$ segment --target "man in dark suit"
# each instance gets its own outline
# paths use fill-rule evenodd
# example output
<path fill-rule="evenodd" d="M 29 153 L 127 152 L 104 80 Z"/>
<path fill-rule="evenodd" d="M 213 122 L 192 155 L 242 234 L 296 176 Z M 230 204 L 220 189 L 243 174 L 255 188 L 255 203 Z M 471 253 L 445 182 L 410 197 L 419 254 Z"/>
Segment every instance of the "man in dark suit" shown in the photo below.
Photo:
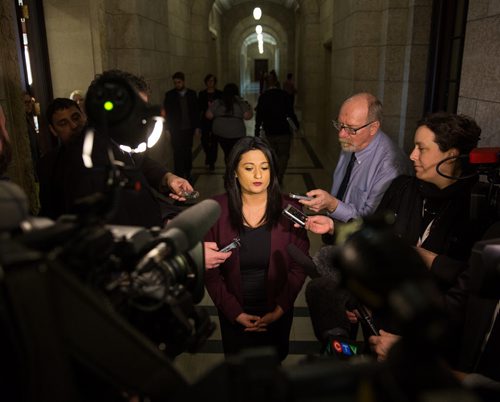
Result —
<path fill-rule="evenodd" d="M 292 134 L 288 119 L 293 117 L 293 108 L 288 94 L 283 90 L 279 88 L 278 81 L 276 75 L 272 70 L 267 79 L 268 86 L 266 91 L 260 95 L 256 109 L 256 114 L 255 135 L 260 137 L 260 130 L 262 125 L 267 140 L 277 155 L 278 167 L 278 180 L 282 184 L 284 175 L 286 170 L 290 154 Z"/>
<path fill-rule="evenodd" d="M 200 131 L 200 115 L 196 92 L 185 87 L 185 76 L 183 72 L 177 72 L 172 76 L 174 88 L 166 92 L 163 106 L 169 132 L 170 132 L 174 159 L 174 173 L 191 181 L 193 136 Z"/>

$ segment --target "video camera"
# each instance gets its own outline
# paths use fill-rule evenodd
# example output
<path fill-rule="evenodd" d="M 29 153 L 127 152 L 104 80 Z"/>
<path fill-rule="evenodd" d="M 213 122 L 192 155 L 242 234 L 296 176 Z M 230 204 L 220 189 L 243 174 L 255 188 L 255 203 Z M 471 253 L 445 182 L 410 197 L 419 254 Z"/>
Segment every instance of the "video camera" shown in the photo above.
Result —
<path fill-rule="evenodd" d="M 204 294 L 204 261 L 203 236 L 219 217 L 220 207 L 216 201 L 206 200 L 182 211 L 163 228 L 149 228 L 105 225 L 106 220 L 117 203 L 124 179 L 121 173 L 125 168 L 110 157 L 109 190 L 89 196 L 80 203 L 78 215 L 60 217 L 56 222 L 28 217 L 26 197 L 18 187 L 8 182 L 0 183 L 0 353 L 0 387 L 6 400 L 25 401 L 112 400 L 121 394 L 145 395 L 157 401 L 169 400 L 188 385 L 169 360 L 183 351 L 194 352 L 202 346 L 215 328 L 206 310 L 197 306 Z M 110 139 L 140 148 L 149 127 L 147 121 L 155 112 L 141 100 L 139 95 L 125 79 L 101 80 L 89 92 L 87 101 L 97 135 L 109 135 Z M 82 158 L 91 165 L 90 154 L 84 145 Z"/>
<path fill-rule="evenodd" d="M 82 387 L 77 383 L 82 377 L 112 385 L 115 390 L 146 395 L 162 400 L 185 386 L 185 381 L 170 364 L 169 359 L 184 351 L 195 352 L 213 332 L 214 326 L 205 310 L 195 305 L 203 298 L 204 274 L 203 235 L 219 216 L 219 206 L 215 201 L 205 200 L 183 211 L 162 230 L 83 223 L 73 216 L 30 230 L 25 228 L 37 225 L 36 219 L 24 220 L 9 230 L 3 229 L 0 236 L 0 313 L 2 368 L 1 378 L 6 390 L 12 389 L 12 400 L 79 400 L 74 396 L 81 393 Z M 0 194 L 3 195 L 4 183 L 0 183 Z M 52 377 L 61 375 L 56 385 Z M 24 205 L 14 200 L 13 204 Z M 96 390 L 88 389 L 91 394 Z"/>

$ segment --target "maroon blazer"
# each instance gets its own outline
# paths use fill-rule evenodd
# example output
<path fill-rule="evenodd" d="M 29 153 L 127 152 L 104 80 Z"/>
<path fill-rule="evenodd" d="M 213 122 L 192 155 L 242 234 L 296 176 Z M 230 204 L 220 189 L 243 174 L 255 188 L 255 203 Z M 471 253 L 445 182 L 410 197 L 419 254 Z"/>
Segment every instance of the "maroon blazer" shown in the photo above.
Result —
<path fill-rule="evenodd" d="M 271 231 L 271 252 L 268 270 L 267 287 L 268 306 L 271 312 L 278 305 L 286 312 L 292 308 L 295 300 L 304 282 L 306 275 L 302 268 L 290 257 L 287 251 L 287 244 L 295 244 L 304 254 L 309 255 L 309 242 L 306 231 L 301 228 L 294 228 L 293 223 L 283 215 L 277 224 Z M 242 307 L 243 303 L 239 257 L 239 248 L 232 250 L 231 256 L 218 268 L 206 270 L 205 281 L 206 287 L 215 305 L 230 321 L 235 322 L 236 317 L 244 312 Z M 219 219 L 206 235 L 205 241 L 216 242 L 220 248 L 231 242 L 238 234 L 231 226 L 230 223 L 227 194 L 223 194 L 213 198 L 221 205 L 221 214 Z M 296 201 L 284 196 L 282 202 L 284 208 L 289 202 L 300 209 L 300 205 Z"/>

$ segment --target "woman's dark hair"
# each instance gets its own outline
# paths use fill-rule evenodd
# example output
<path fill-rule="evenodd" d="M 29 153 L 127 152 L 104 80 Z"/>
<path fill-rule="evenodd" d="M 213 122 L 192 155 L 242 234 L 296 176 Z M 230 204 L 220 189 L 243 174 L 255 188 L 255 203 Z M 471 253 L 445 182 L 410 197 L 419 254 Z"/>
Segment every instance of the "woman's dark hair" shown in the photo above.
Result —
<path fill-rule="evenodd" d="M 215 85 L 217 83 L 217 79 L 216 76 L 210 73 L 205 76 L 204 81 L 205 85 L 206 85 L 208 81 L 212 78 L 214 78 Z"/>
<path fill-rule="evenodd" d="M 231 114 L 233 113 L 233 106 L 236 101 L 237 97 L 239 97 L 239 90 L 237 85 L 233 83 L 229 83 L 224 86 L 222 97 L 222 100 L 225 106 L 226 112 L 226 113 Z"/>
<path fill-rule="evenodd" d="M 435 141 L 438 145 L 441 152 L 446 152 L 452 148 L 456 148 L 460 154 L 468 154 L 472 149 L 476 147 L 480 138 L 481 129 L 472 118 L 464 115 L 458 115 L 445 112 L 440 112 L 431 114 L 417 122 L 417 127 L 425 126 L 435 134 Z"/>
<path fill-rule="evenodd" d="M 243 229 L 244 223 L 244 219 L 242 211 L 242 205 L 241 190 L 238 179 L 236 177 L 237 168 L 243 154 L 252 150 L 259 150 L 263 152 L 269 162 L 270 172 L 270 181 L 267 194 L 267 202 L 266 211 L 263 220 L 269 228 L 276 225 L 281 216 L 282 206 L 282 201 L 280 187 L 277 175 L 276 164 L 276 157 L 273 151 L 266 141 L 258 137 L 252 137 L 248 136 L 242 138 L 235 144 L 230 153 L 226 165 L 226 170 L 224 178 L 224 185 L 228 195 L 229 211 L 231 226 L 239 231 Z"/>

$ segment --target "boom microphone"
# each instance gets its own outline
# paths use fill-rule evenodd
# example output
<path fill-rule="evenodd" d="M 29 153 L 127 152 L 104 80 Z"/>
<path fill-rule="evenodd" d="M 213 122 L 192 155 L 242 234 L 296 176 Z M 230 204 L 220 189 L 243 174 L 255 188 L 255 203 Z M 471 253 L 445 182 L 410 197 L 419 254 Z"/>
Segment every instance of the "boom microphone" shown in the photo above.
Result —
<path fill-rule="evenodd" d="M 165 229 L 159 236 L 168 238 L 177 253 L 183 253 L 193 248 L 198 242 L 202 241 L 206 233 L 216 222 L 220 215 L 221 210 L 219 205 L 215 200 L 207 199 L 183 211 L 168 223 Z"/>
<path fill-rule="evenodd" d="M 311 280 L 306 287 L 305 295 L 310 314 L 311 320 L 316 338 L 323 344 L 327 341 L 332 334 L 345 336 L 350 333 L 351 326 L 345 312 L 345 307 L 346 299 L 351 295 L 346 290 L 339 288 L 337 283 L 330 277 L 320 277 Z"/>
<path fill-rule="evenodd" d="M 331 245 L 321 247 L 313 256 L 313 261 L 315 264 L 318 272 L 321 276 L 328 277 L 332 278 L 338 285 L 341 281 L 341 275 L 339 270 L 336 266 L 336 261 L 338 254 L 339 246 Z"/>
<path fill-rule="evenodd" d="M 307 275 L 313 279 L 320 277 L 320 275 L 317 270 L 316 266 L 312 259 L 305 255 L 296 245 L 292 244 L 288 244 L 287 249 L 288 254 L 292 257 L 293 260 L 303 268 Z"/>

